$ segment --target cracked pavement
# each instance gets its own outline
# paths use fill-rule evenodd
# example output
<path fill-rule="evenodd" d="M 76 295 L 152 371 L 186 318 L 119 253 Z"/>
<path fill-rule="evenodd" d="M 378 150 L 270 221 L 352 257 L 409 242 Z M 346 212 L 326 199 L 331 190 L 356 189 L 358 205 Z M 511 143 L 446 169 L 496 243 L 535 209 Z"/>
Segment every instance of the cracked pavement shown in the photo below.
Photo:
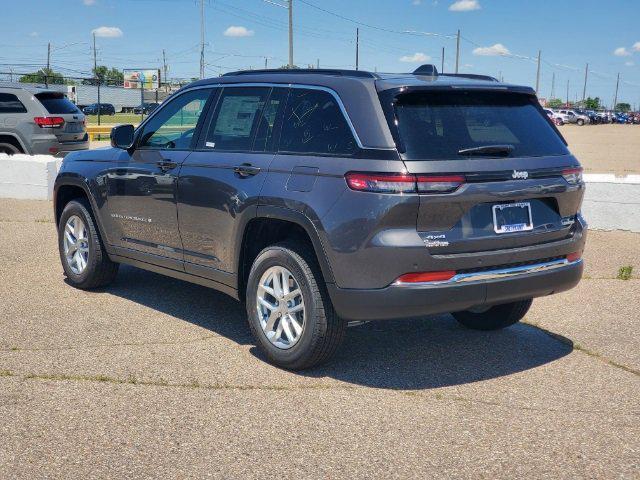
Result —
<path fill-rule="evenodd" d="M 0 200 L 0 478 L 280 477 L 553 478 L 640 478 L 640 337 L 636 334 L 640 301 L 640 233 L 591 231 L 587 244 L 585 280 L 573 291 L 536 300 L 524 323 L 498 332 L 473 332 L 462 328 L 448 315 L 403 321 L 371 323 L 351 328 L 333 363 L 304 373 L 287 372 L 265 364 L 252 342 L 241 305 L 219 292 L 124 266 L 113 286 L 94 292 L 77 291 L 63 282 L 49 202 Z M 631 280 L 616 280 L 620 266 L 635 266 Z"/>

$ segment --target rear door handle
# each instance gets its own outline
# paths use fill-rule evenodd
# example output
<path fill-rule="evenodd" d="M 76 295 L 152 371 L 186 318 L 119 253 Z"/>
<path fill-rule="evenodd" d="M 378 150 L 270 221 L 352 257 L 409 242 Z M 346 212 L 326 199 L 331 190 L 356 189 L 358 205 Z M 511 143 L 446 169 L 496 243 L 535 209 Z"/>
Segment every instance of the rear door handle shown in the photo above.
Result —
<path fill-rule="evenodd" d="M 156 162 L 159 168 L 164 172 L 171 170 L 177 167 L 178 165 L 176 162 L 164 160 L 163 160 Z"/>
<path fill-rule="evenodd" d="M 260 167 L 253 166 L 250 164 L 245 163 L 245 164 L 240 165 L 233 167 L 233 171 L 242 177 L 247 177 L 256 175 L 261 171 Z"/>

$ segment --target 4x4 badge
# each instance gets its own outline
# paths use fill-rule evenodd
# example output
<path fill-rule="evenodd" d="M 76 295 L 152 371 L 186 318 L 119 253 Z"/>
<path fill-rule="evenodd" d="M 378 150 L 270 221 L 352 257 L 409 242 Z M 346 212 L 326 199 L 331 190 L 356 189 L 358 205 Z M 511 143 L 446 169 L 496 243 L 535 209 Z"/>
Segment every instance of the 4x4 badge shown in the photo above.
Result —
<path fill-rule="evenodd" d="M 512 178 L 515 179 L 527 179 L 529 175 L 527 171 L 520 171 L 514 170 L 512 174 Z"/>

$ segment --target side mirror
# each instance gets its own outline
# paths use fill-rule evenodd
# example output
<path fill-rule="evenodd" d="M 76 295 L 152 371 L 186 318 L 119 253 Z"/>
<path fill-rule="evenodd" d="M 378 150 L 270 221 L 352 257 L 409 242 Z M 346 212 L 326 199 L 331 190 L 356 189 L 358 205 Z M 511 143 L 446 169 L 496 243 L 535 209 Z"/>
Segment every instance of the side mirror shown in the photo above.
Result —
<path fill-rule="evenodd" d="M 128 149 L 132 147 L 134 142 L 134 129 L 133 125 L 127 124 L 122 125 L 118 125 L 112 128 L 110 135 L 111 146 L 115 148 Z"/>

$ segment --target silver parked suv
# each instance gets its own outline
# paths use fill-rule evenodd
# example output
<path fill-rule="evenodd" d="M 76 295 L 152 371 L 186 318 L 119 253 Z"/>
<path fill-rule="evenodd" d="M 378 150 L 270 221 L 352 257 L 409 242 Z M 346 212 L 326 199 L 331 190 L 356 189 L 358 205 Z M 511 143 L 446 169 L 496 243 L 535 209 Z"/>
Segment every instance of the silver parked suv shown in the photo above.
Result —
<path fill-rule="evenodd" d="M 0 87 L 0 152 L 11 155 L 16 153 L 37 154 L 46 154 L 58 156 L 62 156 L 71 151 L 88 149 L 89 143 L 85 123 L 85 116 L 79 109 L 60 92 L 38 89 L 32 89 L 20 87 Z"/>

